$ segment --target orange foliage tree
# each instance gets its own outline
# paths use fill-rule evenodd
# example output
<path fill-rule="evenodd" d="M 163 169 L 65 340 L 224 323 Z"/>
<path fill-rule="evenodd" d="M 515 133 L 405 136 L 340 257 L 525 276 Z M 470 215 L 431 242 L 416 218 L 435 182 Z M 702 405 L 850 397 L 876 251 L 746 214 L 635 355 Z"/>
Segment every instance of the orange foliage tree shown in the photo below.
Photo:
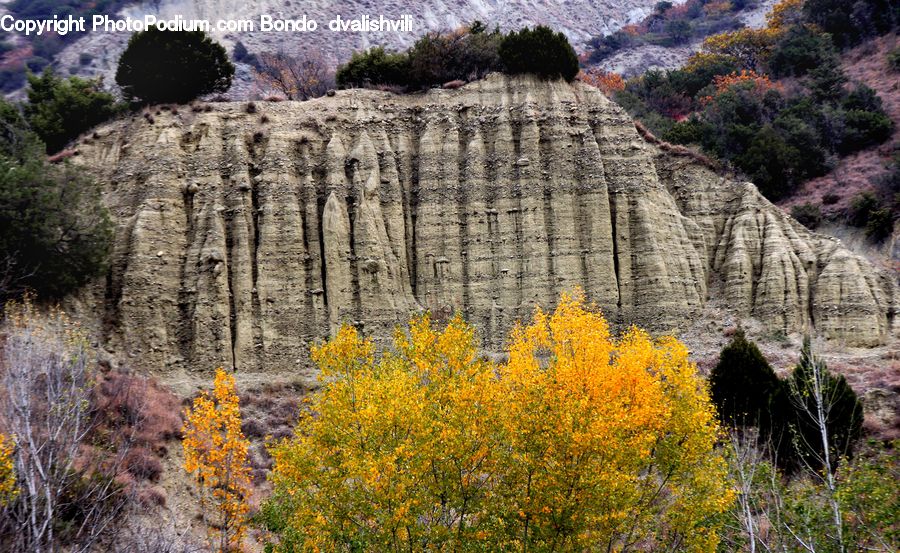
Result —
<path fill-rule="evenodd" d="M 218 552 L 223 553 L 238 549 L 245 530 L 250 484 L 248 458 L 249 441 L 242 434 L 239 401 L 235 388 L 235 378 L 220 368 L 216 372 L 212 394 L 205 391 L 194 400 L 193 408 L 185 411 L 184 437 L 183 444 L 185 456 L 184 469 L 195 477 L 200 488 L 201 504 L 204 521 L 210 531 L 210 543 Z M 211 502 L 216 512 L 211 517 L 207 512 L 207 506 Z"/>
<path fill-rule="evenodd" d="M 10 438 L 0 433 L 0 508 L 9 503 L 17 494 L 13 455 L 15 445 Z"/>
<path fill-rule="evenodd" d="M 301 417 L 295 436 L 272 447 L 274 497 L 263 507 L 262 518 L 272 532 L 272 551 L 392 551 L 625 550 L 629 548 L 715 552 L 719 516 L 732 501 L 723 460 L 714 447 L 719 431 L 705 387 L 682 344 L 670 337 L 654 341 L 638 328 L 613 339 L 603 317 L 579 298 L 565 295 L 552 315 L 537 310 L 529 326 L 520 326 L 512 333 L 508 362 L 497 366 L 479 355 L 473 329 L 457 316 L 442 330 L 435 329 L 427 316 L 412 319 L 408 333 L 397 331 L 394 350 L 377 357 L 373 343 L 345 325 L 332 340 L 313 349 L 312 357 L 322 370 L 323 388 L 308 401 L 309 412 Z"/>
<path fill-rule="evenodd" d="M 727 75 L 719 75 L 714 77 L 713 83 L 717 92 L 724 92 L 732 86 L 741 83 L 753 83 L 759 92 L 764 92 L 773 88 L 780 88 L 780 85 L 773 83 L 767 75 L 763 74 L 759 74 L 751 70 L 742 70 L 739 72 L 733 72 Z"/>
<path fill-rule="evenodd" d="M 601 90 L 607 97 L 611 97 L 614 93 L 625 89 L 625 81 L 622 76 L 614 72 L 607 72 L 594 68 L 584 72 L 580 72 L 577 78 L 582 81 Z"/>

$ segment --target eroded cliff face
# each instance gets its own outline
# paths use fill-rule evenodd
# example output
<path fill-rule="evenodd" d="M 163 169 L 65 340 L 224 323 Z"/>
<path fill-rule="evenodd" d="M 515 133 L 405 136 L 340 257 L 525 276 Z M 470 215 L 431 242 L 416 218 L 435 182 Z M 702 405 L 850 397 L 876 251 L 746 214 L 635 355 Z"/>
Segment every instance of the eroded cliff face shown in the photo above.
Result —
<path fill-rule="evenodd" d="M 561 292 L 581 286 L 615 325 L 637 324 L 659 332 L 677 332 L 701 316 L 711 298 L 723 299 L 738 316 L 757 318 L 776 331 L 812 331 L 852 345 L 875 345 L 897 340 L 893 320 L 899 302 L 896 275 L 880 271 L 842 247 L 838 241 L 808 231 L 759 195 L 753 185 L 725 179 L 691 158 L 664 151 L 640 138 L 627 114 L 591 87 L 496 75 L 458 90 L 403 97 L 372 91 L 346 91 L 308 103 L 260 103 L 252 114 L 245 103 L 211 104 L 211 111 L 181 110 L 111 124 L 80 144 L 78 161 L 96 173 L 107 188 L 106 199 L 118 224 L 112 270 L 92 301 L 111 345 L 151 370 L 207 370 L 220 364 L 246 371 L 307 371 L 308 345 L 348 320 L 382 341 L 413 312 L 427 308 L 439 319 L 458 311 L 478 327 L 486 351 L 499 351 L 514 320 L 529 316 L 535 305 L 552 307 Z"/>

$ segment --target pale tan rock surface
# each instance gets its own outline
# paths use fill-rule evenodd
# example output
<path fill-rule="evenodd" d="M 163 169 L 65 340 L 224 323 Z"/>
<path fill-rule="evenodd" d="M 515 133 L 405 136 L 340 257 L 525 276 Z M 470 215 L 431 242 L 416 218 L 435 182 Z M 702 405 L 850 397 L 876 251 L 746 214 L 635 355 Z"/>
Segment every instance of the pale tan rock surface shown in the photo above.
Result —
<path fill-rule="evenodd" d="M 348 320 L 381 341 L 412 312 L 428 309 L 440 320 L 458 311 L 478 327 L 486 351 L 500 351 L 514 320 L 529 316 L 536 304 L 551 308 L 561 292 L 581 286 L 617 327 L 634 323 L 658 332 L 683 332 L 703 316 L 712 300 L 741 317 L 753 317 L 777 332 L 813 331 L 849 345 L 871 346 L 897 341 L 898 275 L 878 270 L 831 238 L 811 233 L 762 197 L 753 186 L 721 176 L 688 156 L 664 151 L 642 139 L 623 110 L 586 85 L 496 76 L 460 88 L 404 97 L 373 91 L 344 91 L 312 102 L 259 104 L 252 115 L 243 103 L 212 104 L 211 112 L 186 109 L 111 123 L 80 144 L 78 160 L 102 181 L 117 225 L 116 247 L 109 277 L 86 302 L 102 321 L 108 344 L 153 371 L 206 371 L 217 365 L 309 376 L 307 345 Z"/>

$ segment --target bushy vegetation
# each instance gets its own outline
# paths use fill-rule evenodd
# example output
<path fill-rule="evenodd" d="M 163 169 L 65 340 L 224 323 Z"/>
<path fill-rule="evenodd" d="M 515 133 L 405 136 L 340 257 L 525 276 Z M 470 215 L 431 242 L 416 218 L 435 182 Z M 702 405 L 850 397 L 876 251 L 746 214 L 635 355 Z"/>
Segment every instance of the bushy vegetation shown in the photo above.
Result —
<path fill-rule="evenodd" d="M 532 29 L 526 28 L 511 32 L 501 40 L 499 53 L 501 61 L 506 72 L 514 74 L 534 74 L 544 78 L 562 78 L 568 81 L 573 80 L 578 73 L 579 67 L 577 55 L 565 36 L 560 32 L 555 33 L 547 27 L 539 26 Z"/>
<path fill-rule="evenodd" d="M 756 345 L 745 337 L 744 331 L 739 329 L 722 351 L 718 362 L 711 372 L 709 378 L 710 396 L 717 408 L 718 415 L 723 424 L 742 426 L 767 425 L 772 407 L 771 402 L 781 384 L 777 376 Z"/>
<path fill-rule="evenodd" d="M 821 210 L 819 206 L 808 202 L 803 204 L 793 206 L 791 209 L 791 216 L 806 227 L 812 230 L 816 229 L 821 223 L 823 218 Z"/>
<path fill-rule="evenodd" d="M 896 214 L 900 209 L 897 205 L 897 197 L 895 192 L 893 205 L 880 199 L 874 191 L 865 191 L 859 193 L 852 199 L 848 216 L 848 223 L 853 226 L 864 228 L 867 236 L 875 242 L 880 242 L 892 234 Z M 896 175 L 889 173 L 885 179 L 887 181 Z M 895 167 L 894 172 L 898 171 Z"/>
<path fill-rule="evenodd" d="M 896 484 L 900 476 L 900 442 L 882 444 L 874 441 L 866 445 L 855 458 L 842 464 L 841 469 L 830 474 L 806 472 L 790 475 L 783 473 L 773 462 L 766 444 L 759 442 L 755 433 L 750 431 L 731 435 L 729 449 L 730 474 L 738 495 L 731 512 L 725 517 L 721 551 L 897 551 L 900 546 L 900 532 L 896 523 L 900 518 L 900 497 L 896 492 Z"/>
<path fill-rule="evenodd" d="M 719 432 L 712 408 L 684 346 L 672 338 L 655 341 L 636 329 L 613 341 L 604 318 L 578 301 L 565 297 L 553 314 L 537 313 L 531 323 L 512 334 L 508 363 L 497 365 L 479 357 L 473 329 L 457 317 L 440 331 L 425 317 L 414 319 L 408 333 L 397 333 L 394 351 L 377 357 L 373 343 L 345 325 L 334 339 L 312 350 L 323 375 L 323 387 L 310 401 L 311 414 L 302 416 L 295 436 L 272 448 L 274 497 L 263 507 L 261 518 L 273 533 L 272 551 L 338 550 L 575 551 L 616 549 L 638 541 L 646 546 L 712 552 L 717 547 L 718 515 L 726 510 L 733 496 L 724 477 L 724 461 L 714 447 Z"/>
<path fill-rule="evenodd" d="M 887 57 L 888 64 L 891 70 L 895 72 L 900 72 L 900 46 L 894 48 L 888 52 Z"/>
<path fill-rule="evenodd" d="M 76 77 L 64 78 L 58 76 L 49 68 L 40 76 L 29 75 L 28 101 L 24 106 L 24 113 L 30 127 L 46 145 L 48 153 L 57 152 L 73 139 L 94 126 L 109 119 L 121 110 L 113 95 L 102 89 L 100 80 L 87 80 Z"/>
<path fill-rule="evenodd" d="M 163 31 L 153 28 L 133 35 L 119 61 L 115 80 L 127 101 L 140 104 L 167 103 L 185 103 L 205 94 L 226 92 L 230 88 L 235 69 L 224 48 L 201 31 Z"/>
<path fill-rule="evenodd" d="M 386 85 L 408 86 L 409 82 L 409 57 L 405 54 L 389 52 L 382 47 L 375 47 L 363 52 L 355 52 L 347 63 L 339 67 L 336 73 L 336 83 L 342 87 L 356 87 Z"/>
<path fill-rule="evenodd" d="M 900 21 L 900 5 L 894 0 L 857 0 L 853 3 L 839 0 L 804 0 L 803 11 L 806 20 L 822 29 L 822 31 L 830 34 L 838 46 L 842 48 L 855 45 L 867 38 L 884 34 L 896 28 Z"/>
<path fill-rule="evenodd" d="M 756 427 L 760 437 L 768 442 L 780 466 L 793 471 L 806 467 L 814 471 L 821 470 L 827 461 L 831 470 L 835 469 L 840 458 L 851 454 L 861 435 L 863 417 L 862 404 L 843 376 L 831 373 L 824 362 L 812 354 L 809 339 L 804 343 L 799 362 L 787 380 L 779 379 L 754 343 L 739 332 L 722 351 L 720 359 L 709 378 L 711 397 L 723 423 L 737 429 Z M 827 439 L 827 448 L 823 443 L 823 432 Z M 824 415 L 820 419 L 820 407 Z"/>
<path fill-rule="evenodd" d="M 429 33 L 422 37 L 408 50 L 400 53 L 387 51 L 379 46 L 364 52 L 354 53 L 350 60 L 338 68 L 336 75 L 337 84 L 342 87 L 384 86 L 410 90 L 417 90 L 437 86 L 454 81 L 468 81 L 480 78 L 493 71 L 504 71 L 511 74 L 530 73 L 545 78 L 563 78 L 571 81 L 578 73 L 578 58 L 563 33 L 555 33 L 543 26 L 503 34 L 498 30 L 489 31 L 478 21 L 450 33 Z"/>
<path fill-rule="evenodd" d="M 616 95 L 616 99 L 655 133 L 673 143 L 698 145 L 706 152 L 729 162 L 748 176 L 769 199 L 779 199 L 791 194 L 802 181 L 827 173 L 836 158 L 882 142 L 890 136 L 894 126 L 874 91 L 860 83 L 848 87 L 833 40 L 809 20 L 801 4 L 795 0 L 786 0 L 773 8 L 768 27 L 759 30 L 745 29 L 713 36 L 705 40 L 703 52 L 693 56 L 684 68 L 671 71 L 651 71 L 627 82 L 625 89 Z M 798 78 L 800 86 L 787 87 L 769 76 Z"/>
<path fill-rule="evenodd" d="M 815 471 L 820 471 L 829 463 L 832 471 L 836 468 L 840 458 L 852 455 L 855 446 L 861 437 L 863 418 L 863 409 L 861 401 L 842 375 L 831 373 L 823 360 L 813 355 L 810 343 L 807 339 L 802 348 L 800 359 L 787 382 L 783 393 L 787 395 L 789 405 L 782 405 L 782 409 L 789 409 L 777 423 L 790 431 L 793 449 L 791 462 L 807 467 Z M 822 439 L 823 428 L 828 438 L 827 448 Z M 823 413 L 818 411 L 823 406 Z"/>
<path fill-rule="evenodd" d="M 12 450 L 0 443 L 0 543 L 5 551 L 128 551 L 119 547 L 126 510 L 140 498 L 141 479 L 132 474 L 134 453 L 160 447 L 159 430 L 171 438 L 178 427 L 171 429 L 171 411 L 178 403 L 171 394 L 161 397 L 138 385 L 145 380 L 113 371 L 102 375 L 97 369 L 97 356 L 85 331 L 63 312 L 53 308 L 44 312 L 27 300 L 23 303 L 9 303 L 1 332 L 5 341 L 0 349 L 0 417 L 4 432 L 16 438 Z M 154 420 L 157 413 L 162 413 L 163 421 Z M 144 453 L 151 459 L 156 459 L 156 453 Z M 8 489 L 11 476 L 13 489 Z"/>
<path fill-rule="evenodd" d="M 112 226 L 107 213 L 101 202 L 99 186 L 68 164 L 53 167 L 45 161 L 45 147 L 30 129 L 18 110 L 9 103 L 0 101 L 0 199 L 0 297 L 16 296 L 26 289 L 32 289 L 42 297 L 60 297 L 85 283 L 105 270 L 111 242 Z"/>

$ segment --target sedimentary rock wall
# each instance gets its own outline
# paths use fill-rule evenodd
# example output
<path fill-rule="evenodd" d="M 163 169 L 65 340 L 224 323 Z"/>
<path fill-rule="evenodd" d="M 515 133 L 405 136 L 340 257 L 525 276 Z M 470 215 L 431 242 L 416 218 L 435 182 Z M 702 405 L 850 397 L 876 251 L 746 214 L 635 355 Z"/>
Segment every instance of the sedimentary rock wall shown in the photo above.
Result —
<path fill-rule="evenodd" d="M 374 91 L 342 91 L 333 97 L 302 103 L 214 104 L 112 123 L 79 145 L 78 161 L 99 175 L 118 226 L 112 269 L 93 301 L 111 344 L 153 369 L 207 369 L 220 364 L 246 370 L 289 370 L 306 364 L 308 344 L 348 320 L 382 340 L 412 312 L 428 308 L 438 319 L 459 311 L 478 327 L 486 350 L 500 350 L 510 326 L 538 305 L 552 307 L 561 292 L 581 286 L 616 325 L 637 324 L 659 331 L 678 331 L 700 316 L 710 299 L 722 299 L 739 315 L 758 318 L 776 330 L 817 332 L 854 345 L 873 345 L 896 339 L 893 320 L 898 303 L 897 277 L 874 268 L 830 238 L 811 233 L 760 196 L 752 184 L 729 181 L 688 156 L 664 151 L 642 139 L 625 112 L 593 89 L 580 84 L 546 83 L 497 75 L 459 89 L 402 97 Z"/>

